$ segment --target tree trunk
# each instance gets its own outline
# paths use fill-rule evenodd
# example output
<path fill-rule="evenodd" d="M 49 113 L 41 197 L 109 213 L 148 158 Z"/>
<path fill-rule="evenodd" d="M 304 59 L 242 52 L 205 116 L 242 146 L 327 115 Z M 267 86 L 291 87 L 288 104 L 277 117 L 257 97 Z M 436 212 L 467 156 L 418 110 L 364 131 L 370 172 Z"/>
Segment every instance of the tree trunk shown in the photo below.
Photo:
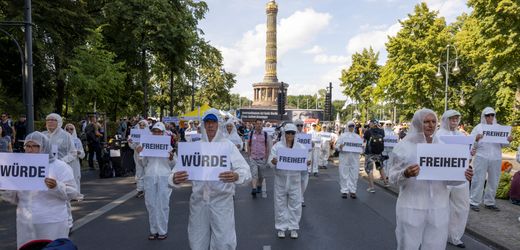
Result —
<path fill-rule="evenodd" d="M 56 86 L 56 96 L 54 112 L 58 113 L 56 114 L 61 114 L 62 112 L 63 105 L 64 101 L 65 82 L 60 75 L 61 75 L 61 62 L 59 57 L 55 55 L 54 60 L 55 58 L 55 65 L 54 63 L 55 68 Z"/>
<path fill-rule="evenodd" d="M 146 49 L 143 48 L 141 51 L 141 63 L 142 77 L 143 95 L 144 93 L 143 104 L 143 118 L 147 119 L 148 115 L 148 100 L 147 75 L 146 55 Z"/>

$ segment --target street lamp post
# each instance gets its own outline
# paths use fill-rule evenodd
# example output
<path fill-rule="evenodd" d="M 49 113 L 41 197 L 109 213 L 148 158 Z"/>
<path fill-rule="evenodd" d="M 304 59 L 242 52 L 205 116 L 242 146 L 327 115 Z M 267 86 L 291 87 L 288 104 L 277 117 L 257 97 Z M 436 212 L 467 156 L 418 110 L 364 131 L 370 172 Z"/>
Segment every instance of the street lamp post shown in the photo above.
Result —
<path fill-rule="evenodd" d="M 443 68 L 445 72 L 445 106 L 444 111 L 446 111 L 448 106 L 448 93 L 449 71 L 449 67 L 451 62 L 449 58 L 450 54 L 450 47 L 452 47 L 455 51 L 454 68 L 453 66 L 452 73 L 456 76 L 459 72 L 460 74 L 460 69 L 458 66 L 458 53 L 456 48 L 454 45 L 448 44 L 446 47 L 446 61 L 445 63 L 441 63 L 439 62 L 438 66 L 438 70 L 436 74 L 436 78 L 441 79 L 442 77 L 441 68 Z"/>

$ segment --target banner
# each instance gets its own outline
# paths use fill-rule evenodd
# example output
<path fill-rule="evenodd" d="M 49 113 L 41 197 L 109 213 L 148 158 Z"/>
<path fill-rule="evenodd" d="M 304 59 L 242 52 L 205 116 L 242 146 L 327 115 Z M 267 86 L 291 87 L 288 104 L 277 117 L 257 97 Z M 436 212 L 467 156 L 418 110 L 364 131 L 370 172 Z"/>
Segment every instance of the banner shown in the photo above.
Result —
<path fill-rule="evenodd" d="M 218 175 L 223 172 L 230 171 L 231 167 L 231 160 L 230 155 L 232 151 L 229 143 L 221 142 L 216 142 L 212 143 L 206 142 L 197 142 L 193 143 L 183 142 L 178 143 L 178 156 L 176 168 L 180 171 L 187 171 L 189 180 L 208 181 L 219 181 Z"/>
<path fill-rule="evenodd" d="M 397 135 L 385 135 L 385 137 L 383 139 L 384 143 L 384 147 L 395 147 L 397 145 L 399 138 Z"/>
<path fill-rule="evenodd" d="M 509 141 L 507 139 L 511 133 L 512 126 L 504 126 L 496 124 L 494 125 L 490 125 L 482 124 L 482 130 L 483 138 L 479 142 L 496 143 L 505 144 L 509 144 Z"/>
<path fill-rule="evenodd" d="M 278 153 L 278 161 L 276 165 L 277 169 L 285 170 L 298 171 L 307 171 L 307 161 L 308 149 L 292 149 L 283 147 L 285 148 L 279 148 Z"/>
<path fill-rule="evenodd" d="M 130 138 L 132 141 L 132 143 L 140 143 L 141 132 L 144 130 L 138 129 L 131 129 L 130 134 Z"/>
<path fill-rule="evenodd" d="M 320 132 L 321 139 L 325 141 L 330 141 L 332 137 L 332 134 L 329 132 Z"/>
<path fill-rule="evenodd" d="M 161 157 L 166 158 L 170 156 L 169 151 L 172 149 L 170 143 L 171 137 L 169 136 L 160 135 L 142 134 L 140 139 L 140 144 L 143 148 L 143 151 L 140 152 L 139 156 L 148 157 Z"/>
<path fill-rule="evenodd" d="M 0 153 L 0 190 L 48 190 L 48 189 L 44 182 L 45 179 L 48 174 L 49 158 L 49 154 L 9 153 Z"/>
<path fill-rule="evenodd" d="M 296 137 L 297 142 L 303 145 L 309 150 L 313 149 L 312 148 L 312 135 L 310 134 L 302 133 L 298 133 L 297 132 Z"/>
<path fill-rule="evenodd" d="M 470 154 L 467 145 L 453 144 L 432 144 L 422 143 L 417 145 L 417 162 L 421 168 L 416 180 L 432 180 L 455 181 L 466 181 L 465 172 L 469 165 Z"/>
<path fill-rule="evenodd" d="M 198 134 L 197 131 L 193 130 L 195 131 L 190 131 L 185 133 L 185 137 L 187 142 L 193 142 L 200 141 L 201 139 L 201 134 Z"/>
<path fill-rule="evenodd" d="M 358 153 L 362 153 L 363 151 L 363 139 L 359 137 L 356 137 L 352 138 L 348 138 L 346 142 L 342 144 L 344 145 L 342 149 L 343 152 L 349 152 Z"/>

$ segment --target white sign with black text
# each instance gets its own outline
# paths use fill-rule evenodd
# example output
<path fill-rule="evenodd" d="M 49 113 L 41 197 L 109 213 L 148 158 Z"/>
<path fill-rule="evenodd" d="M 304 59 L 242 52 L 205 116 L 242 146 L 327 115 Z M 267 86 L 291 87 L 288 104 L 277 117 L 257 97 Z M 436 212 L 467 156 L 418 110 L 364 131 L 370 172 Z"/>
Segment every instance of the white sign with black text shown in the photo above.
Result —
<path fill-rule="evenodd" d="M 499 124 L 492 125 L 482 124 L 482 134 L 483 136 L 480 142 L 495 143 L 505 144 L 509 144 L 509 141 L 507 139 L 511 133 L 512 128 L 511 126 L 507 126 L 497 125 Z"/>
<path fill-rule="evenodd" d="M 303 145 L 308 149 L 312 149 L 312 135 L 310 134 L 302 133 L 298 133 L 297 132 L 296 137 L 297 142 Z"/>
<path fill-rule="evenodd" d="M 140 144 L 143 148 L 139 155 L 145 157 L 161 157 L 165 158 L 169 157 L 171 149 L 172 149 L 170 143 L 171 138 L 170 136 L 146 134 L 141 134 Z"/>
<path fill-rule="evenodd" d="M 421 168 L 416 180 L 430 180 L 453 181 L 466 181 L 465 174 L 466 169 L 469 167 L 469 163 L 470 153 L 467 145 L 455 144 L 435 144 L 421 143 L 417 145 L 417 162 Z"/>
<path fill-rule="evenodd" d="M 223 172 L 230 171 L 231 167 L 231 160 L 230 156 L 232 152 L 231 144 L 223 142 L 216 142 L 212 143 L 206 142 L 196 142 L 192 143 L 184 142 L 180 142 L 178 146 L 178 156 L 176 169 L 179 171 L 187 171 L 189 180 L 208 181 L 219 181 L 219 174 Z"/>
<path fill-rule="evenodd" d="M 48 189 L 44 181 L 48 174 L 49 158 L 48 154 L 5 153 L 4 153 L 0 153 L 0 190 L 48 190 Z"/>
<path fill-rule="evenodd" d="M 139 143 L 140 141 L 141 134 L 143 130 L 139 129 L 131 129 L 130 134 L 130 138 L 132 141 L 132 143 Z"/>
<path fill-rule="evenodd" d="M 397 144 L 399 140 L 399 137 L 396 135 L 385 135 L 385 137 L 383 139 L 384 143 L 384 147 L 395 147 Z"/>
<path fill-rule="evenodd" d="M 355 137 L 351 138 L 348 138 L 348 139 L 343 145 L 342 151 L 345 152 L 362 153 L 363 151 L 363 139 L 359 137 Z"/>
<path fill-rule="evenodd" d="M 299 171 L 307 171 L 307 163 L 308 149 L 300 149 L 280 148 L 278 151 L 278 157 L 276 167 L 278 169 L 284 170 Z"/>

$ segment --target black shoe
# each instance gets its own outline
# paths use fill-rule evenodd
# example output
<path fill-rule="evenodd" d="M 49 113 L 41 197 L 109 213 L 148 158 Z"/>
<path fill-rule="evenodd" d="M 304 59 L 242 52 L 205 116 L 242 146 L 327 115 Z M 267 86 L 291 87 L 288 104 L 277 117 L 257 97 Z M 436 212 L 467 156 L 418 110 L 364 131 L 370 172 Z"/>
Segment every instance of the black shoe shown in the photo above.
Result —
<path fill-rule="evenodd" d="M 479 212 L 480 210 L 479 206 L 475 205 L 470 205 L 470 209 L 476 212 Z"/>
<path fill-rule="evenodd" d="M 464 243 L 460 243 L 460 244 L 455 245 L 456 247 L 461 248 L 466 248 L 465 244 Z"/>
<path fill-rule="evenodd" d="M 319 176 L 318 173 L 314 173 L 314 175 L 313 173 L 314 177 L 318 177 Z"/>
<path fill-rule="evenodd" d="M 135 197 L 137 198 L 141 198 L 144 197 L 144 191 L 138 191 Z"/>
<path fill-rule="evenodd" d="M 353 199 L 356 199 L 357 197 L 355 193 L 350 193 L 350 197 Z"/>
<path fill-rule="evenodd" d="M 256 198 L 257 190 L 256 189 L 252 189 L 251 194 L 253 198 Z"/>
<path fill-rule="evenodd" d="M 301 203 L 302 207 L 306 207 L 306 204 L 303 202 Z"/>
<path fill-rule="evenodd" d="M 498 212 L 501 210 L 495 205 L 485 205 L 485 208 Z"/>
<path fill-rule="evenodd" d="M 344 199 L 347 199 L 348 198 L 348 194 L 346 193 L 342 193 L 341 197 Z"/>
<path fill-rule="evenodd" d="M 262 193 L 262 187 L 257 187 L 256 192 L 257 193 Z"/>

